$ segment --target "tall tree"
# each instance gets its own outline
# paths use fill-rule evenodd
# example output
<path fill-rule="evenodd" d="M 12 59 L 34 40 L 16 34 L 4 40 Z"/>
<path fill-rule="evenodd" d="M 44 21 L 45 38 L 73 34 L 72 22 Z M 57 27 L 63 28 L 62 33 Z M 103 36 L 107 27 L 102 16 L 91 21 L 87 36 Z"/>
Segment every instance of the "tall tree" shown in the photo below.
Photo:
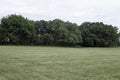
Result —
<path fill-rule="evenodd" d="M 32 44 L 34 35 L 35 35 L 34 24 L 34 22 L 29 20 L 25 18 L 20 15 L 8 15 L 10 16 L 3 17 L 1 20 L 1 35 L 3 35 L 1 39 L 1 41 L 2 39 L 1 44 L 3 43 L 8 44 L 22 44 L 26 45 L 28 44 Z"/>
<path fill-rule="evenodd" d="M 39 21 L 36 21 L 35 26 L 35 28 L 37 36 L 36 40 L 38 41 L 36 41 L 38 45 L 52 45 L 53 41 L 52 29 L 51 28 L 49 25 L 50 25 L 49 22 L 43 20 Z"/>
<path fill-rule="evenodd" d="M 100 22 L 101 23 L 98 22 L 94 23 L 87 22 L 83 23 L 80 27 L 81 32 L 82 30 L 83 43 L 82 44 L 83 46 L 98 47 L 105 47 L 116 46 L 117 44 L 118 36 L 117 35 L 117 31 L 118 31 L 116 27 L 114 27 L 111 25 L 107 25 Z"/>

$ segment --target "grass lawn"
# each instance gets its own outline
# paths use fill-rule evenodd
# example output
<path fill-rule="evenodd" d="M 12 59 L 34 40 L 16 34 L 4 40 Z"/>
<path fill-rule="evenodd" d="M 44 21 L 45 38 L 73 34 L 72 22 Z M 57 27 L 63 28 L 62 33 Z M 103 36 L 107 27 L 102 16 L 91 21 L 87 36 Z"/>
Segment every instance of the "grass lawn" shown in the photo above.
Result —
<path fill-rule="evenodd" d="M 0 46 L 0 80 L 120 80 L 120 48 L 73 48 L 55 47 L 40 47 L 20 46 Z"/>

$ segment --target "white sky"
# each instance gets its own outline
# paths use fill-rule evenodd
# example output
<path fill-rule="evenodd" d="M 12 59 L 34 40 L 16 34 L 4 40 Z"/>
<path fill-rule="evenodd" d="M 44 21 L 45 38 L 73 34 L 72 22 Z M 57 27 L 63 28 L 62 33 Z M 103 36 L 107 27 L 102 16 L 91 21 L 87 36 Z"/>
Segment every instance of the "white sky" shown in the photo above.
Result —
<path fill-rule="evenodd" d="M 23 17 L 28 17 L 29 19 L 38 20 L 44 19 L 45 20 L 52 20 L 58 18 L 63 20 L 66 21 L 75 22 L 73 23 L 81 24 L 83 22 L 87 21 L 94 22 L 98 21 L 99 22 L 103 22 L 107 24 L 111 24 L 120 28 L 120 0 L 0 0 L 0 18 L 9 14 L 19 14 L 25 16 Z"/>

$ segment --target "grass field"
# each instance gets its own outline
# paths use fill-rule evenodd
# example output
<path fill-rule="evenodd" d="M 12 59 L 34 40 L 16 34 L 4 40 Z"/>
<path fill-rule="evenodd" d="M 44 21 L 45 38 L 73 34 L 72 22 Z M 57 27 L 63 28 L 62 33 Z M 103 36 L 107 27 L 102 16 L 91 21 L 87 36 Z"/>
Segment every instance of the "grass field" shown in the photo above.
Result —
<path fill-rule="evenodd" d="M 120 80 L 120 48 L 76 48 L 48 47 L 38 47 L 16 46 L 0 46 L 0 80 Z"/>

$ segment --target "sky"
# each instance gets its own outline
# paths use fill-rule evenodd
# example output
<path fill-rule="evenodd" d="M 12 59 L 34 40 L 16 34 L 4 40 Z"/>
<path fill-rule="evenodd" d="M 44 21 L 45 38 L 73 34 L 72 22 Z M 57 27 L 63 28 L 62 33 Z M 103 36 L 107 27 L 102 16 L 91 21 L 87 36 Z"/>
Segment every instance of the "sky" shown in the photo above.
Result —
<path fill-rule="evenodd" d="M 69 21 L 75 23 L 77 23 L 79 25 L 84 22 L 89 22 L 87 21 L 94 22 L 104 22 L 106 24 L 111 24 L 111 25 L 119 27 L 120 30 L 120 0 L 0 0 L 0 18 L 3 18 L 1 17 L 6 16 L 12 14 L 16 14 L 21 15 L 30 19 L 35 20 L 52 20 L 58 18 L 56 19 L 61 19 L 65 21 Z"/>

